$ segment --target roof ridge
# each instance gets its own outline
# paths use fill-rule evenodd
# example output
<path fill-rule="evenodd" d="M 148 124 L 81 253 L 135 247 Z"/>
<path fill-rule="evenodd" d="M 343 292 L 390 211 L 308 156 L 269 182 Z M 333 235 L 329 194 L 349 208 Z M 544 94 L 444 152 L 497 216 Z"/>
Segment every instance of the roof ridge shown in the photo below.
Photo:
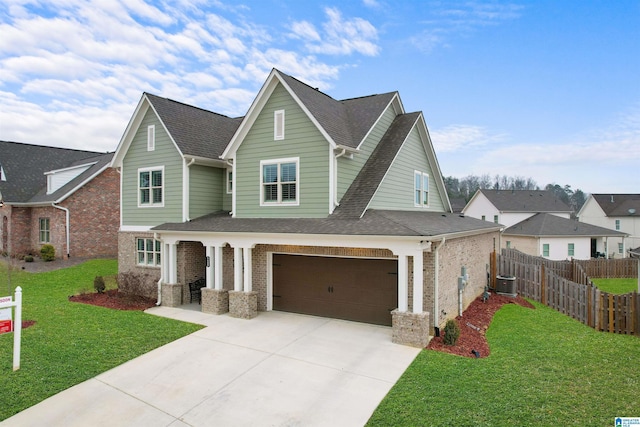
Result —
<path fill-rule="evenodd" d="M 73 148 L 63 147 L 50 146 L 46 145 L 34 144 L 21 142 L 2 140 L 0 140 L 0 143 L 16 144 L 25 146 L 34 147 L 38 147 L 46 149 L 54 149 L 59 150 L 72 151 L 80 153 L 87 153 L 99 155 L 106 154 L 103 152 L 77 149 Z"/>
<path fill-rule="evenodd" d="M 205 112 L 217 115 L 224 118 L 233 119 L 238 119 L 244 117 L 244 116 L 235 117 L 231 117 L 217 112 L 200 107 L 185 103 L 185 102 L 175 100 L 170 98 L 164 97 L 147 92 L 142 92 L 146 95 L 151 95 L 151 96 L 159 99 L 164 100 L 178 104 Z"/>

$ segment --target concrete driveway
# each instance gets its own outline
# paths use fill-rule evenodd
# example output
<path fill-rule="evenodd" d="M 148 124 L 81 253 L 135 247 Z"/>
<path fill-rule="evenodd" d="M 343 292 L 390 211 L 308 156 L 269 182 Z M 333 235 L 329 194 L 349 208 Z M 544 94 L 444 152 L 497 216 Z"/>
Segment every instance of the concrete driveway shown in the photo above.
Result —
<path fill-rule="evenodd" d="M 206 325 L 204 329 L 159 348 L 54 396 L 2 422 L 2 426 L 255 426 L 360 426 L 364 424 L 384 397 L 420 350 L 391 343 L 391 328 L 332 319 L 278 312 L 261 312 L 256 319 L 246 320 L 204 314 L 198 311 L 163 307 L 148 310 L 153 314 Z"/>

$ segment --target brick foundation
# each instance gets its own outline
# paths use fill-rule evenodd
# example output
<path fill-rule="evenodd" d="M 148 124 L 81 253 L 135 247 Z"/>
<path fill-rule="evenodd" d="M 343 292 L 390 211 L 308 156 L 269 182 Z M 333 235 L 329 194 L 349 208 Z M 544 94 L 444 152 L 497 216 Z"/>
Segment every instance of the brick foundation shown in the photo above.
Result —
<path fill-rule="evenodd" d="M 161 305 L 169 307 L 177 307 L 182 305 L 182 289 L 184 287 L 180 284 L 162 284 L 161 294 L 162 298 Z"/>
<path fill-rule="evenodd" d="M 401 312 L 397 310 L 392 310 L 392 342 L 399 344 L 415 347 L 422 348 L 426 347 L 430 340 L 430 322 L 429 320 L 430 316 L 428 312 L 419 313 Z"/>
<path fill-rule="evenodd" d="M 247 319 L 256 318 L 258 309 L 257 298 L 257 292 L 228 291 L 229 301 L 229 312 L 232 317 Z"/>
<path fill-rule="evenodd" d="M 202 312 L 206 313 L 217 314 L 217 315 L 229 312 L 229 291 L 223 289 L 221 290 L 206 288 L 202 288 Z"/>

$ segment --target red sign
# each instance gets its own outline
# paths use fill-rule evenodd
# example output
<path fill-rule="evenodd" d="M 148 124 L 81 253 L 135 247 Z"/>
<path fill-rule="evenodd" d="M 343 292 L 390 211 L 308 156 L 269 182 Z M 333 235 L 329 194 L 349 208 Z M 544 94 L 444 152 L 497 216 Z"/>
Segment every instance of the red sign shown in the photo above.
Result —
<path fill-rule="evenodd" d="M 12 320 L 0 320 L 0 334 L 11 332 L 13 331 L 12 324 Z"/>

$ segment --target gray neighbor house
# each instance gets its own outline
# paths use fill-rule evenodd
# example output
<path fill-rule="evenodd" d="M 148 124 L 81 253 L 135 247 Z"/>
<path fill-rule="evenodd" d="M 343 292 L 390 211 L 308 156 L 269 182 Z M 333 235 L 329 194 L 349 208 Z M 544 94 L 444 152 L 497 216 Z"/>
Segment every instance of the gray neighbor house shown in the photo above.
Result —
<path fill-rule="evenodd" d="M 159 305 L 178 306 L 192 302 L 189 284 L 199 278 L 205 286 L 201 293 L 202 311 L 260 321 L 259 311 L 279 310 L 391 326 L 393 342 L 424 347 L 436 328 L 468 306 L 485 289 L 490 254 L 499 242 L 500 225 L 453 213 L 422 112 L 405 112 L 398 92 L 337 100 L 274 68 L 243 118 L 231 118 L 144 92 L 118 146 L 112 164 L 121 174 L 121 219 L 119 235 L 119 270 L 143 281 L 147 295 L 157 296 Z M 463 266 L 469 275 L 465 285 L 459 288 L 458 281 Z"/>

